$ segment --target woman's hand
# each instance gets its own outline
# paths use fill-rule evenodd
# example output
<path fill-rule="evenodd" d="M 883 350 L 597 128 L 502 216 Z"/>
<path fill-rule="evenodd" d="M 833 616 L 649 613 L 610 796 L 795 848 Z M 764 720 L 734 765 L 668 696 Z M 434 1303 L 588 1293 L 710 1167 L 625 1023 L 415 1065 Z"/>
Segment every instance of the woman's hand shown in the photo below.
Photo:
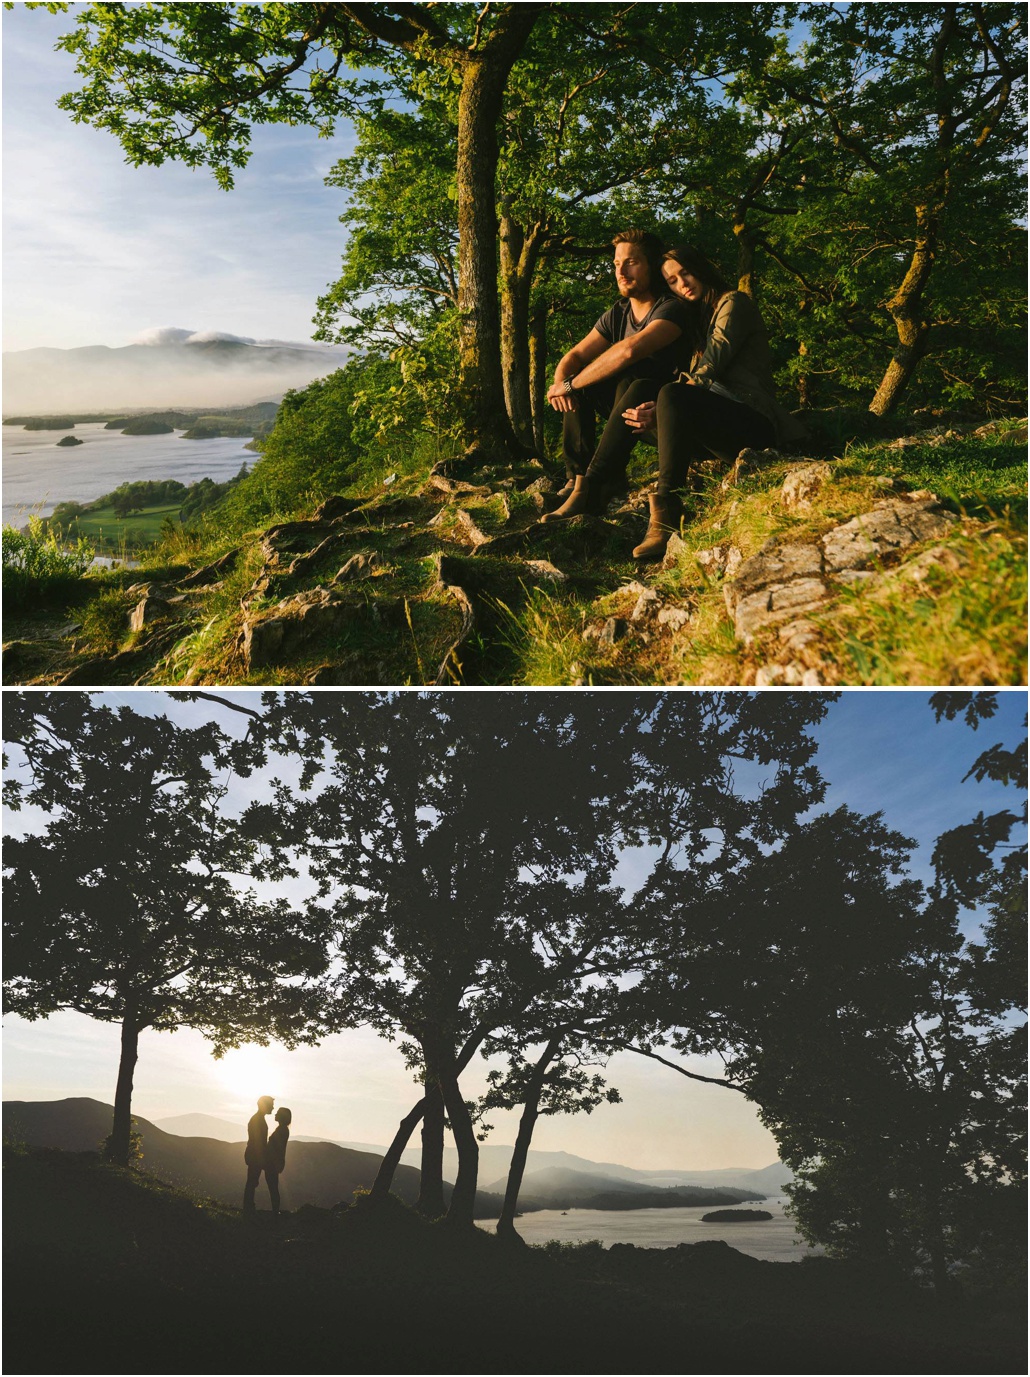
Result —
<path fill-rule="evenodd" d="M 626 409 L 622 414 L 623 418 L 628 426 L 635 431 L 641 432 L 655 429 L 656 419 L 656 402 L 647 402 L 638 406 Z"/>

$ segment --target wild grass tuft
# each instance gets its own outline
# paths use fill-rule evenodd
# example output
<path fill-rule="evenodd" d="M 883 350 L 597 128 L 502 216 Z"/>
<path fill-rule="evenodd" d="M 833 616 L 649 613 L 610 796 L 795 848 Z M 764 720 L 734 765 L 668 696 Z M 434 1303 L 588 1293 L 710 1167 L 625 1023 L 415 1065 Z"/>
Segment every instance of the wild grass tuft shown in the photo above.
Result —
<path fill-rule="evenodd" d="M 58 533 L 46 530 L 42 518 L 31 515 L 25 529 L 21 530 L 4 524 L 0 541 L 2 552 L 2 584 L 4 597 L 9 609 L 20 610 L 27 605 L 66 596 L 76 590 L 89 570 L 96 553 L 95 546 L 81 537 L 72 548 L 63 548 Z"/>

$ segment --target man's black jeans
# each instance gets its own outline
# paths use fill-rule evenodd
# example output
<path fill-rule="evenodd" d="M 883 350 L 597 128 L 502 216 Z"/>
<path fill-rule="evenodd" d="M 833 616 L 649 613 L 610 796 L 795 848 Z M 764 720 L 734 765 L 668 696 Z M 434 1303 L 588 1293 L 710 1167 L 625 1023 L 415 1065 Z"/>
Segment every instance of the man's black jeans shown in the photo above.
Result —
<path fill-rule="evenodd" d="M 583 474 L 606 479 L 619 478 L 624 474 L 632 448 L 641 436 L 625 424 L 621 414 L 624 409 L 657 399 L 663 380 L 638 376 L 631 367 L 615 377 L 576 392 L 577 410 L 562 413 L 563 427 L 563 452 L 567 476 L 571 478 Z M 598 414 L 605 420 L 600 442 L 596 439 Z"/>

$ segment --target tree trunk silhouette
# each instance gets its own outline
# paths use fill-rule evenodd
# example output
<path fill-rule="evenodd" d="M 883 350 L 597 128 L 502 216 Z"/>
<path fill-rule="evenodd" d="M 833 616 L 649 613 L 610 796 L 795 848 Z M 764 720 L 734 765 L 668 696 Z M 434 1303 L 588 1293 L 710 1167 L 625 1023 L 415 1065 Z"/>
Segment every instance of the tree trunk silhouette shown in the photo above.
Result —
<path fill-rule="evenodd" d="M 447 1069 L 440 1076 L 440 1085 L 458 1156 L 458 1171 L 446 1217 L 450 1224 L 473 1227 L 478 1173 L 478 1145 L 471 1116 L 462 1096 L 456 1073 Z"/>
<path fill-rule="evenodd" d="M 544 418 L 546 413 L 547 329 L 548 308 L 545 300 L 538 300 L 531 309 L 529 328 L 529 348 L 530 398 L 534 449 L 538 456 L 544 455 Z"/>
<path fill-rule="evenodd" d="M 919 363 L 928 351 L 931 325 L 924 317 L 922 297 L 933 268 L 937 245 L 937 215 L 927 205 L 916 206 L 916 236 L 909 267 L 899 288 L 886 304 L 896 326 L 898 343 L 886 372 L 869 406 L 871 412 L 880 416 L 888 415 L 895 407 Z"/>
<path fill-rule="evenodd" d="M 421 1137 L 422 1141 L 420 1188 L 416 1208 L 423 1216 L 433 1219 L 442 1217 L 445 1212 L 443 1188 L 444 1118 L 444 1102 L 438 1084 L 427 1084 L 426 1094 L 423 1101 L 424 1113 Z"/>
<path fill-rule="evenodd" d="M 116 1165 L 127 1167 L 129 1163 L 131 1136 L 131 1106 L 134 1072 L 138 1057 L 138 1040 L 140 1028 L 137 1023 L 137 1009 L 134 1001 L 128 1001 L 121 1026 L 119 1067 L 116 1086 L 112 1130 L 105 1154 L 108 1160 Z"/>
<path fill-rule="evenodd" d="M 543 1054 L 534 1067 L 526 1092 L 523 1109 L 508 1175 L 503 1206 L 496 1230 L 497 1236 L 521 1241 L 514 1225 L 518 1199 L 525 1170 L 530 1145 L 539 1112 L 539 1102 L 547 1069 L 560 1047 L 561 1037 L 555 1037 L 550 1040 Z"/>
<path fill-rule="evenodd" d="M 424 1115 L 426 1100 L 424 1096 L 402 1120 L 387 1152 L 384 1156 L 370 1192 L 372 1199 L 379 1200 L 385 1198 L 390 1192 L 397 1166 L 415 1128 Z"/>

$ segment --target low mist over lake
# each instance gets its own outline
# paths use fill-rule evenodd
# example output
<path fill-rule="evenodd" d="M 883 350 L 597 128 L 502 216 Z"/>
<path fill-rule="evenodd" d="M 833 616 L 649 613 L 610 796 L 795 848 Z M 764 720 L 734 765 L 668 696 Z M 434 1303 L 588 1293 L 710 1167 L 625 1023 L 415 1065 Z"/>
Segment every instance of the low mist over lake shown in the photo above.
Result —
<path fill-rule="evenodd" d="M 113 490 L 123 482 L 174 479 L 187 485 L 205 477 L 223 482 L 237 473 L 242 464 L 254 465 L 259 455 L 246 449 L 247 437 L 223 437 L 184 441 L 181 432 L 140 437 L 126 436 L 119 431 L 106 430 L 103 422 L 76 425 L 73 430 L 28 431 L 16 426 L 3 426 L 3 522 L 19 527 L 32 515 L 48 516 L 60 501 L 89 502 Z M 73 435 L 84 443 L 67 449 L 57 447 L 63 435 Z"/>

